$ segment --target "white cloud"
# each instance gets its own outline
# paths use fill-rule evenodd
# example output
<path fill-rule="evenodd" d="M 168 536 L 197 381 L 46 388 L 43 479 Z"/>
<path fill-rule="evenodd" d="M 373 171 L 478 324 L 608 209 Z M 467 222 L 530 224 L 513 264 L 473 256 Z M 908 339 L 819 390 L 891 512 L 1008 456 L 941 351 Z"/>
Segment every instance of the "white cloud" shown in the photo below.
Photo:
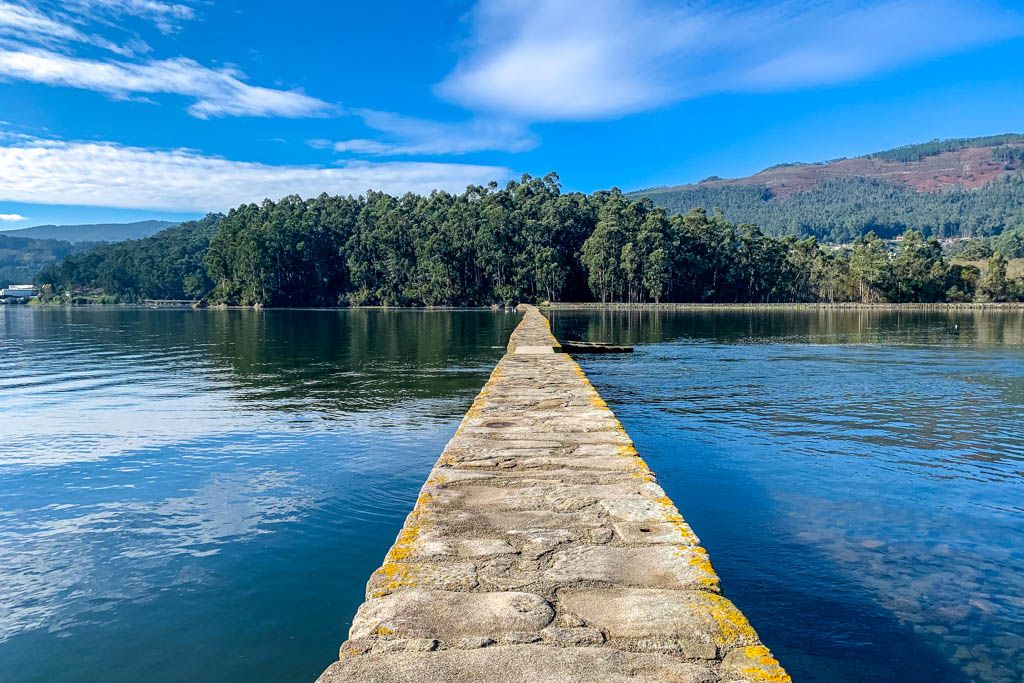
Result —
<path fill-rule="evenodd" d="M 25 216 L 18 214 L 0 214 L 0 222 L 14 222 L 27 220 Z"/>
<path fill-rule="evenodd" d="M 776 49 L 759 49 L 755 59 L 747 59 L 736 72 L 731 85 L 734 89 L 772 90 L 846 81 L 866 76 L 900 66 L 1007 38 L 1024 35 L 1024 15 L 1000 10 L 986 2 L 955 0 L 891 0 L 886 2 L 846 3 L 834 17 L 829 14 L 839 8 L 827 5 L 814 12 L 781 15 L 777 21 L 779 42 Z"/>
<path fill-rule="evenodd" d="M 822 0 L 812 3 L 789 0 L 760 4 L 745 2 L 691 2 L 682 7 L 641 0 L 551 0 L 526 4 L 515 0 L 481 0 L 472 14 L 473 37 L 468 53 L 437 89 L 443 97 L 472 108 L 530 120 L 578 120 L 602 118 L 650 109 L 667 103 L 719 92 L 773 90 L 841 82 L 1024 33 L 1024 16 L 982 0 Z"/>
<path fill-rule="evenodd" d="M 6 2 L 0 2 L 0 31 L 9 32 L 16 32 L 23 37 L 30 35 L 39 35 L 68 40 L 85 42 L 85 36 L 75 28 L 52 19 L 33 8 Z"/>
<path fill-rule="evenodd" d="M 35 6 L 0 0 L 0 79 L 27 81 L 46 85 L 86 89 L 125 99 L 144 100 L 146 95 L 173 94 L 196 99 L 187 110 L 195 117 L 250 116 L 307 117 L 333 113 L 334 106 L 298 91 L 247 84 L 244 74 L 233 68 L 211 68 L 184 57 L 146 61 L 84 58 L 72 55 L 73 44 L 98 46 L 126 58 L 149 51 L 150 47 L 132 33 L 123 45 L 81 28 L 98 24 L 115 31 L 125 31 L 123 16 L 133 16 L 154 22 L 161 31 L 170 32 L 181 22 L 195 18 L 195 11 L 188 5 L 154 0 L 64 0 L 45 13 Z"/>
<path fill-rule="evenodd" d="M 243 82 L 244 75 L 233 69 L 210 69 L 190 59 L 181 58 L 134 63 L 123 61 L 104 61 L 75 58 L 44 50 L 18 50 L 0 49 L 0 77 L 22 80 L 53 86 L 63 86 L 85 89 L 122 97 L 165 93 L 194 98 L 196 102 L 187 108 L 190 114 L 199 118 L 226 116 L 261 116 L 304 117 L 328 114 L 332 109 L 330 104 L 297 91 L 272 89 Z"/>
<path fill-rule="evenodd" d="M 72 42 L 94 45 L 124 56 L 148 49 L 142 41 L 132 40 L 126 45 L 120 45 L 99 36 L 85 33 L 69 23 L 58 21 L 29 6 L 0 1 L 0 37 L 17 41 L 25 41 L 46 46 L 54 46 Z"/>
<path fill-rule="evenodd" d="M 353 153 L 380 156 L 442 155 L 458 155 L 486 151 L 522 152 L 532 149 L 538 145 L 538 139 L 520 123 L 488 118 L 475 119 L 467 122 L 439 122 L 405 116 L 399 114 L 365 109 L 359 109 L 351 112 L 361 117 L 367 126 L 383 134 L 384 139 L 352 139 L 335 142 L 320 140 L 310 141 L 313 147 L 330 147 L 340 153 Z"/>
<path fill-rule="evenodd" d="M 64 4 L 66 8 L 95 18 L 102 13 L 110 14 L 115 17 L 132 16 L 152 21 L 161 32 L 170 33 L 177 29 L 181 23 L 195 18 L 195 10 L 190 6 L 182 3 L 164 2 L 156 0 L 65 0 Z"/>
<path fill-rule="evenodd" d="M 38 139 L 0 146 L 0 200 L 37 203 L 191 211 L 225 210 L 239 204 L 292 194 L 310 196 L 325 192 L 333 194 L 360 194 L 370 189 L 399 193 L 410 191 L 424 194 L 436 189 L 460 192 L 468 185 L 511 178 L 509 169 L 493 166 L 416 162 L 354 162 L 336 167 L 266 165 L 207 156 L 188 150 L 157 150 L 123 146 L 107 142 L 70 142 Z"/>

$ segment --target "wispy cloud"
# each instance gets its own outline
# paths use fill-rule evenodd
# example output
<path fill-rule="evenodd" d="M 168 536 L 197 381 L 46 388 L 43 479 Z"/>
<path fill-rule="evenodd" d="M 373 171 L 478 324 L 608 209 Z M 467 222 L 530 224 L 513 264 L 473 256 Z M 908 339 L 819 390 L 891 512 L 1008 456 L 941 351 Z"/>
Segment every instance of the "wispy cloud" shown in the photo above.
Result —
<path fill-rule="evenodd" d="M 91 33 L 84 32 L 68 21 L 59 21 L 30 6 L 0 1 L 0 38 L 17 43 L 30 43 L 51 47 L 72 43 L 92 44 L 126 57 L 149 48 L 138 39 L 131 39 L 122 45 Z"/>
<path fill-rule="evenodd" d="M 553 0 L 528 4 L 513 0 L 481 0 L 472 13 L 473 36 L 467 54 L 437 89 L 443 97 L 477 110 L 496 112 L 526 120 L 581 120 L 608 117 L 650 109 L 667 103 L 720 92 L 776 90 L 842 82 L 1009 37 L 1024 35 L 1024 15 L 983 0 L 822 0 L 811 3 L 789 0 L 764 3 L 739 2 L 694 2 L 682 7 L 640 0 Z"/>
<path fill-rule="evenodd" d="M 191 59 L 181 58 L 134 63 L 125 61 L 80 59 L 44 50 L 0 50 L 0 77 L 29 81 L 46 85 L 80 88 L 123 97 L 151 94 L 173 94 L 196 99 L 188 108 L 189 113 L 199 118 L 230 116 L 261 116 L 304 117 L 328 114 L 332 111 L 332 105 L 298 91 L 275 89 L 251 85 L 243 81 L 244 75 L 235 69 L 210 69 Z"/>
<path fill-rule="evenodd" d="M 161 32 L 170 33 L 178 29 L 181 23 L 195 18 L 195 11 L 191 6 L 182 3 L 164 2 L 156 0 L 63 0 L 65 8 L 95 17 L 104 14 L 115 17 L 132 16 L 152 21 Z"/>
<path fill-rule="evenodd" d="M 234 116 L 273 116 L 294 118 L 325 115 L 335 111 L 332 105 L 297 90 L 264 87 L 250 84 L 242 72 L 234 68 L 210 68 L 186 57 L 158 60 L 130 59 L 135 55 L 149 51 L 150 47 L 133 34 L 121 45 L 83 28 L 97 23 L 121 31 L 121 18 L 132 15 L 153 23 L 164 32 L 173 31 L 181 22 L 195 18 L 195 12 L 189 5 L 151 0 L 65 0 L 45 13 L 37 6 L 0 0 L 0 79 L 27 81 L 46 85 L 90 90 L 118 98 L 140 99 L 148 95 L 166 94 L 182 96 L 196 100 L 188 107 L 189 113 L 199 118 Z M 75 56 L 76 46 L 97 46 L 120 55 L 123 59 L 100 59 Z"/>
<path fill-rule="evenodd" d="M 34 8 L 7 2 L 0 2 L 0 32 L 7 33 L 13 33 L 22 37 L 37 36 L 45 36 L 59 39 L 85 42 L 86 38 L 81 32 L 69 25 L 54 20 Z"/>
<path fill-rule="evenodd" d="M 427 193 L 435 189 L 462 191 L 467 185 L 511 178 L 509 169 L 494 166 L 417 162 L 354 162 L 334 167 L 270 165 L 208 156 L 189 150 L 162 150 L 123 146 L 107 142 L 86 142 L 34 139 L 0 146 L 0 200 L 47 204 L 60 204 L 187 211 L 224 210 L 240 204 L 293 193 L 308 196 L 324 192 L 340 194 L 360 194 L 371 188 L 400 194 L 407 191 Z"/>
<path fill-rule="evenodd" d="M 15 214 L 0 214 L 0 222 L 15 222 L 27 220 L 25 216 L 19 214 L 13 213 Z"/>
<path fill-rule="evenodd" d="M 312 140 L 310 145 L 321 148 L 331 148 L 340 153 L 351 153 L 378 156 L 457 155 L 486 151 L 522 152 L 537 147 L 538 139 L 521 123 L 491 118 L 479 118 L 464 122 L 442 122 L 410 117 L 394 113 L 363 109 L 350 112 L 362 118 L 366 126 L 382 134 L 380 139 L 351 139 L 334 142 L 326 140 Z"/>

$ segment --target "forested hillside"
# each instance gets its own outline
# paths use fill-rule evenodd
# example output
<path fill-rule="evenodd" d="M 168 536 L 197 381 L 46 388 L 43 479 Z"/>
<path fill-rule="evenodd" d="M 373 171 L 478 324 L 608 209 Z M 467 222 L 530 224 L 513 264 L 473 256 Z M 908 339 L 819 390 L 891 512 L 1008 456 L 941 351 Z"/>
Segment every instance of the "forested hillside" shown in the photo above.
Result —
<path fill-rule="evenodd" d="M 61 291 L 97 291 L 119 301 L 136 302 L 142 299 L 193 299 L 205 295 L 213 285 L 203 261 L 222 215 L 211 214 L 201 220 L 186 222 L 141 240 L 132 240 L 99 246 L 87 252 L 71 255 L 58 264 L 50 265 L 36 276 L 37 283 L 53 285 Z"/>
<path fill-rule="evenodd" d="M 992 256 L 983 278 L 979 269 L 949 264 L 937 240 L 909 230 L 893 251 L 873 233 L 857 240 L 849 251 L 822 247 L 816 240 L 765 236 L 756 226 L 730 224 L 723 215 L 697 210 L 672 217 L 646 199 L 634 200 L 615 189 L 587 195 L 561 192 L 556 174 L 540 179 L 527 176 L 506 186 L 473 186 L 458 196 L 444 192 L 396 197 L 375 191 L 359 198 L 324 196 L 304 200 L 295 196 L 248 205 L 168 230 L 148 239 L 112 245 L 65 259 L 61 266 L 42 272 L 37 280 L 68 296 L 90 289 L 125 302 L 148 298 L 204 298 L 211 303 L 277 306 L 392 305 L 478 305 L 548 300 L 750 302 L 1009 300 L 1020 297 L 1024 284 L 1007 279 L 1005 258 Z"/>
<path fill-rule="evenodd" d="M 684 213 L 693 208 L 721 209 L 728 221 L 757 224 L 769 235 L 813 236 L 832 243 L 848 243 L 871 230 L 888 239 L 912 228 L 937 237 L 985 237 L 1024 225 L 1024 136 L 1010 134 L 983 138 L 943 140 L 819 164 L 783 164 L 746 178 L 728 180 L 713 178 L 691 185 L 646 190 L 629 195 L 648 198 L 671 213 Z"/>
<path fill-rule="evenodd" d="M 27 239 L 11 237 L 0 232 L 0 288 L 13 284 L 32 282 L 36 274 L 47 265 L 76 252 L 88 250 L 96 245 L 90 243 L 74 244 L 64 241 L 45 239 Z"/>
<path fill-rule="evenodd" d="M 1002 150 L 1014 146 L 1024 144 L 1024 134 L 1005 134 L 972 138 L 953 138 L 903 146 L 888 150 L 874 153 L 869 156 L 890 161 L 908 162 L 919 161 L 926 157 L 973 148 L 991 147 Z"/>

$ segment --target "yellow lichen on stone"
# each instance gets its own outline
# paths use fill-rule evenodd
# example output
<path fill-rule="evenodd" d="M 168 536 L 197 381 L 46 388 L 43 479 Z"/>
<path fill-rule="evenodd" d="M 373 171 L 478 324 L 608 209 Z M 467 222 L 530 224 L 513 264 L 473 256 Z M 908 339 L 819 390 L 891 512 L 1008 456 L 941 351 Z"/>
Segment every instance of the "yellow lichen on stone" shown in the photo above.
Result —
<path fill-rule="evenodd" d="M 420 531 L 418 527 L 412 527 L 406 526 L 400 531 L 395 543 L 386 556 L 387 560 L 398 561 L 404 560 L 410 556 L 412 552 L 414 543 Z"/>
<path fill-rule="evenodd" d="M 391 593 L 400 588 L 414 587 L 416 583 L 413 569 L 409 565 L 386 560 L 384 564 L 374 573 L 384 578 L 371 593 L 371 597 L 382 597 Z"/>
<path fill-rule="evenodd" d="M 743 648 L 743 654 L 750 661 L 756 663 L 756 666 L 746 666 L 741 668 L 740 672 L 743 676 L 752 681 L 767 683 L 792 683 L 792 678 L 785 671 L 767 648 L 763 645 L 754 645 Z"/>
<path fill-rule="evenodd" d="M 692 545 L 699 545 L 699 539 L 692 530 L 678 511 L 671 499 L 665 494 L 654 499 L 655 503 L 661 506 L 665 521 L 677 529 L 687 542 Z"/>
<path fill-rule="evenodd" d="M 680 516 L 676 515 L 677 517 L 665 520 L 675 528 L 690 546 L 698 546 L 699 542 L 699 539 L 689 526 Z"/>
<path fill-rule="evenodd" d="M 699 580 L 701 586 L 709 590 L 717 591 L 720 584 L 720 580 L 711 562 L 707 552 L 702 546 L 681 545 L 679 547 L 681 551 L 680 555 L 686 554 L 690 555 L 688 562 L 689 565 L 699 569 L 703 574 Z"/>
<path fill-rule="evenodd" d="M 395 634 L 394 630 L 389 628 L 382 625 L 378 625 L 374 630 L 372 634 L 380 637 L 384 637 L 391 636 Z"/>
<path fill-rule="evenodd" d="M 623 457 L 631 459 L 635 470 L 634 472 L 630 472 L 629 476 L 639 479 L 645 483 L 651 483 L 656 480 L 653 473 L 632 444 L 618 445 L 616 448 L 617 455 Z"/>
<path fill-rule="evenodd" d="M 717 593 L 704 593 L 699 609 L 706 612 L 715 622 L 719 632 L 714 636 L 718 645 L 728 648 L 758 641 L 757 634 L 746 618 L 732 602 Z"/>
<path fill-rule="evenodd" d="M 460 434 L 465 426 L 468 420 L 475 418 L 480 417 L 484 408 L 488 405 L 487 397 L 491 394 L 497 382 L 502 377 L 502 370 L 499 364 L 492 372 L 490 377 L 475 399 L 473 403 L 465 415 L 456 431 L 456 435 Z"/>
<path fill-rule="evenodd" d="M 650 483 L 655 481 L 654 475 L 648 470 L 642 470 L 632 472 L 628 473 L 628 476 L 635 478 L 639 480 L 644 483 Z"/>
<path fill-rule="evenodd" d="M 359 655 L 363 653 L 363 648 L 353 647 L 348 640 L 339 648 L 339 660 L 344 660 L 351 657 Z"/>
<path fill-rule="evenodd" d="M 427 522 L 427 516 L 424 508 L 431 502 L 433 496 L 424 492 L 419 495 L 413 510 L 402 529 L 401 529 L 395 542 L 387 554 L 385 560 L 385 566 L 391 561 L 401 561 L 408 558 L 412 554 L 414 545 L 423 527 Z M 429 479 L 428 484 L 433 483 Z"/>

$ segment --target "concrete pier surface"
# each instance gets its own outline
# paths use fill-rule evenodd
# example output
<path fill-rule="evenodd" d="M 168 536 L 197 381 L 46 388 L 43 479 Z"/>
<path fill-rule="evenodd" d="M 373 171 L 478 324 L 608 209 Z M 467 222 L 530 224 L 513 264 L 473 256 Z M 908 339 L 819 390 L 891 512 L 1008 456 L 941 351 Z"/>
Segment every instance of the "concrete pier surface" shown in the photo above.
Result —
<path fill-rule="evenodd" d="M 545 317 L 532 306 L 523 306 L 524 317 L 511 336 L 508 349 L 438 460 L 384 563 L 371 577 L 339 659 L 320 676 L 319 683 L 426 682 L 672 682 L 687 683 L 791 681 L 743 615 L 721 592 L 719 579 L 699 541 L 639 455 L 621 425 L 572 358 L 562 353 Z"/>

